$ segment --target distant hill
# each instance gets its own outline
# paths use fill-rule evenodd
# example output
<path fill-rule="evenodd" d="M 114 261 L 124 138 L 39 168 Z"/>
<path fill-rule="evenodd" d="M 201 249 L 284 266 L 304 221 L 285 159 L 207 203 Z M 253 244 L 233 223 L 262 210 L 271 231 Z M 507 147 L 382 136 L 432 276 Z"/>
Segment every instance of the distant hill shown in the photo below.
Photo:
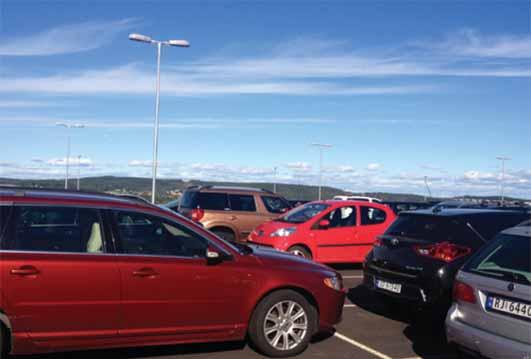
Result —
<path fill-rule="evenodd" d="M 104 176 L 102 177 L 89 177 L 81 179 L 81 190 L 90 191 L 140 195 L 145 198 L 151 198 L 151 178 Z M 213 185 L 257 187 L 273 191 L 273 183 L 248 183 L 197 181 L 199 180 L 185 181 L 178 179 L 157 179 L 157 200 L 162 203 L 169 201 L 178 197 L 180 191 L 192 185 Z M 325 186 L 321 188 L 323 199 L 329 199 L 336 195 L 361 195 L 380 198 L 387 201 L 423 202 L 425 198 L 419 195 L 375 192 L 367 193 L 354 193 L 331 187 Z M 316 200 L 318 191 L 317 186 L 286 184 L 277 184 L 277 192 L 288 199 L 305 200 Z M 60 189 L 64 187 L 64 180 L 45 179 L 35 180 L 0 178 L 0 185 Z M 69 183 L 69 188 L 76 188 L 76 180 L 72 179 Z M 441 200 L 444 198 L 428 198 L 428 200 Z M 475 197 L 469 196 L 469 198 L 488 198 L 486 197 Z"/>

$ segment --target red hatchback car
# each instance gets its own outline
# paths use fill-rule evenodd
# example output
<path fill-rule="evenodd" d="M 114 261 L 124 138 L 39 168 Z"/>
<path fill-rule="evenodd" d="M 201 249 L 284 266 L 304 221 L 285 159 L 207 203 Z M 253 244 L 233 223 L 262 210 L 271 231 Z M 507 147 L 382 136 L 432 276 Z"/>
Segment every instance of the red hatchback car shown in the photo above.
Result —
<path fill-rule="evenodd" d="M 320 262 L 327 263 L 343 263 L 362 262 L 371 249 L 377 237 L 385 232 L 387 228 L 394 220 L 396 216 L 390 208 L 381 204 L 357 201 L 342 201 L 330 200 L 313 202 L 298 207 L 277 219 L 259 226 L 249 235 L 249 242 L 271 247 Z"/>
<path fill-rule="evenodd" d="M 107 195 L 56 191 L 9 189 L 0 189 L 0 353 L 25 354 L 116 347 L 241 340 L 247 336 L 263 354 L 280 357 L 298 354 L 306 348 L 313 334 L 321 330 L 329 330 L 340 321 L 345 294 L 340 274 L 325 266 L 273 250 L 253 249 L 248 246 L 229 244 L 198 225 L 174 213 L 138 200 Z"/>

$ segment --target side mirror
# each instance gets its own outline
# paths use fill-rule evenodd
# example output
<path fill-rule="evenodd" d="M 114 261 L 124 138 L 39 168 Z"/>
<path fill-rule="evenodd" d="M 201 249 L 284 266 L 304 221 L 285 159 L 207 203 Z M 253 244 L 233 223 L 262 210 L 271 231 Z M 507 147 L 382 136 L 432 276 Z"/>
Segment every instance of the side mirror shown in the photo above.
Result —
<path fill-rule="evenodd" d="M 330 225 L 330 221 L 325 219 L 320 221 L 319 221 L 318 225 L 320 229 L 328 229 L 328 228 Z"/>
<path fill-rule="evenodd" d="M 208 248 L 206 251 L 206 259 L 207 265 L 215 265 L 220 263 L 224 261 L 224 255 L 215 250 Z"/>

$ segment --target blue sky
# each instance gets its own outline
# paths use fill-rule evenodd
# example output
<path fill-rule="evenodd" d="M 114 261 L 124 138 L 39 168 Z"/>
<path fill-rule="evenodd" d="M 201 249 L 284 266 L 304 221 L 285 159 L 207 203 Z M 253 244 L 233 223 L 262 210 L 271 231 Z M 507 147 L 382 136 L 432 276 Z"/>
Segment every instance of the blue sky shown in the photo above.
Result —
<path fill-rule="evenodd" d="M 495 156 L 509 156 L 506 193 L 531 198 L 531 49 L 530 1 L 246 1 L 127 1 L 55 2 L 2 0 L 1 4 L 0 53 L 0 128 L 4 150 L 0 154 L 0 177 L 59 178 L 64 174 L 66 130 L 55 126 L 56 122 L 84 123 L 85 129 L 71 129 L 73 158 L 82 154 L 81 167 L 85 177 L 105 174 L 149 176 L 154 112 L 155 46 L 128 41 L 129 32 L 144 33 L 158 39 L 183 38 L 191 42 L 191 48 L 164 48 L 162 62 L 160 177 L 174 178 L 248 181 L 272 180 L 277 166 L 279 182 L 316 184 L 319 153 L 308 144 L 316 141 L 335 145 L 325 153 L 325 183 L 354 191 L 424 192 L 424 176 L 428 176 L 433 195 L 498 194 L 500 165 Z"/>

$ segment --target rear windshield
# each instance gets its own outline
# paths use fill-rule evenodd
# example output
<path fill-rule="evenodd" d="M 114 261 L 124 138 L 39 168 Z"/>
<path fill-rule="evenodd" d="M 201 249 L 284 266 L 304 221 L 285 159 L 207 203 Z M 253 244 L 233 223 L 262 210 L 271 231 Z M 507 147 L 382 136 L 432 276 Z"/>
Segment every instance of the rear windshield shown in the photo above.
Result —
<path fill-rule="evenodd" d="M 201 208 L 207 210 L 224 210 L 229 207 L 228 202 L 227 194 L 223 193 L 204 192 L 192 191 L 185 191 L 183 195 L 180 200 L 180 208 L 193 209 L 197 208 Z"/>
<path fill-rule="evenodd" d="M 387 235 L 400 236 L 431 242 L 439 242 L 448 241 L 454 243 L 463 243 L 480 245 L 483 243 L 477 235 L 464 224 L 453 218 L 436 216 L 432 216 L 408 214 L 402 214 L 391 225 L 386 232 Z"/>
<path fill-rule="evenodd" d="M 284 216 L 279 219 L 280 221 L 292 223 L 302 223 L 307 221 L 323 211 L 329 207 L 329 205 L 321 203 L 311 203 L 300 206 L 289 212 Z"/>
<path fill-rule="evenodd" d="M 466 265 L 465 270 L 478 274 L 518 283 L 531 285 L 531 237 L 502 234 L 500 234 L 495 240 L 491 242 L 476 256 Z"/>

